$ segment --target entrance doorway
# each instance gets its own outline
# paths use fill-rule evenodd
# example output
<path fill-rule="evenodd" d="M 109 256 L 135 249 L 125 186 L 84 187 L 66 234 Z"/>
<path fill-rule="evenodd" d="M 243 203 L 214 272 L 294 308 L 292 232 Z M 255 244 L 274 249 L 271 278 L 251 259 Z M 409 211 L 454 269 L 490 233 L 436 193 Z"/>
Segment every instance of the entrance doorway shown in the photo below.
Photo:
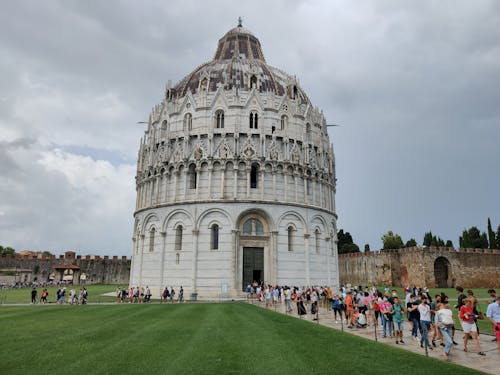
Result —
<path fill-rule="evenodd" d="M 435 285 L 438 288 L 448 288 L 453 286 L 449 283 L 450 269 L 450 264 L 448 260 L 444 257 L 438 257 L 435 261 L 434 265 Z"/>
<path fill-rule="evenodd" d="M 264 270 L 264 248 L 260 247 L 243 247 L 243 267 L 242 288 L 243 292 L 245 290 L 247 285 L 252 283 L 254 280 L 257 281 L 263 280 Z"/>

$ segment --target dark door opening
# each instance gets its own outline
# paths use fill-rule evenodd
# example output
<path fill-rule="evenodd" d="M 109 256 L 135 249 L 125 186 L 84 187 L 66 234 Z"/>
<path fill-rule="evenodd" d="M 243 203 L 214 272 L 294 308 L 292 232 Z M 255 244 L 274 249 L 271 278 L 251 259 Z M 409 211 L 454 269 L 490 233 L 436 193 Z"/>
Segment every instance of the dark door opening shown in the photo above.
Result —
<path fill-rule="evenodd" d="M 254 281 L 260 282 L 259 281 L 263 280 L 264 270 L 264 263 L 263 248 L 249 247 L 243 247 L 243 265 L 242 290 L 245 290 L 248 284 L 250 284 Z"/>

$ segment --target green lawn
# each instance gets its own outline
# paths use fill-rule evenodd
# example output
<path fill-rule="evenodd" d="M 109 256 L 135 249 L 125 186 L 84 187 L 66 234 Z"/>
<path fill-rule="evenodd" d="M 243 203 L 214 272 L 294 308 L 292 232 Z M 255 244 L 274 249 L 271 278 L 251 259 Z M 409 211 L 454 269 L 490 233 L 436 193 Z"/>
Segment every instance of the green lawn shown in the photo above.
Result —
<path fill-rule="evenodd" d="M 31 303 L 31 288 L 20 288 L 18 289 L 0 289 L 0 304 L 25 303 Z M 89 302 L 106 302 L 115 301 L 116 299 L 112 297 L 102 296 L 102 294 L 115 291 L 118 285 L 86 285 L 89 295 Z M 48 287 L 49 294 L 48 301 L 50 303 L 56 303 L 56 295 L 57 287 Z M 66 301 L 69 299 L 69 290 L 74 289 L 78 294 L 81 286 L 76 285 L 74 286 L 67 286 Z M 39 287 L 37 299 L 40 299 L 43 288 Z"/>
<path fill-rule="evenodd" d="M 198 304 L 152 305 L 133 304 L 113 305 L 0 307 L 0 325 L 3 329 L 0 344 L 0 361 L 2 374 L 241 374 L 354 374 L 358 373 L 385 374 L 397 368 L 416 374 L 438 373 L 442 375 L 477 374 L 475 371 L 392 347 L 260 308 L 246 303 L 220 304 Z"/>

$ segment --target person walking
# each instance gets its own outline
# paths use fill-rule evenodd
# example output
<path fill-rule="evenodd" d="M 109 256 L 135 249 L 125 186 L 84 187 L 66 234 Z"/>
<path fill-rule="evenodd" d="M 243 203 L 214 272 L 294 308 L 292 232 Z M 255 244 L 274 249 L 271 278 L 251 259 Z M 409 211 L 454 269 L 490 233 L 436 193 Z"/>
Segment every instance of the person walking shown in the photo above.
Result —
<path fill-rule="evenodd" d="M 486 316 L 490 321 L 493 326 L 493 328 L 496 338 L 497 344 L 497 348 L 500 355 L 500 296 L 496 296 L 496 301 L 488 305 L 487 310 Z"/>
<path fill-rule="evenodd" d="M 37 300 L 36 301 L 37 295 L 37 288 L 35 287 L 33 287 L 31 291 L 31 302 L 32 304 L 36 304 Z"/>
<path fill-rule="evenodd" d="M 396 344 L 400 344 L 398 343 L 404 344 L 403 337 L 403 318 L 405 310 L 404 305 L 402 305 L 398 297 L 394 297 L 393 314 L 393 320 L 394 328 L 395 332 Z"/>
<path fill-rule="evenodd" d="M 433 350 L 433 349 L 429 342 L 428 337 L 428 333 L 430 329 L 431 319 L 431 313 L 427 298 L 424 293 L 421 298 L 421 302 L 418 306 L 418 310 L 420 315 L 420 322 L 421 332 L 420 347 L 423 348 L 425 343 L 426 348 Z"/>
<path fill-rule="evenodd" d="M 469 339 L 469 334 L 471 335 L 477 349 L 477 354 L 483 356 L 486 354 L 481 350 L 480 345 L 478 338 L 477 327 L 474 319 L 477 315 L 474 314 L 473 309 L 473 301 L 467 298 L 463 300 L 465 304 L 460 308 L 459 317 L 460 318 L 464 334 L 464 351 L 467 352 L 468 350 L 467 346 Z"/>
<path fill-rule="evenodd" d="M 454 325 L 453 313 L 450 308 L 449 304 L 439 303 L 438 305 L 438 309 L 435 316 L 435 323 L 437 327 L 440 331 L 442 335 L 444 343 L 444 351 L 443 353 L 444 357 L 448 358 L 452 347 L 453 342 L 452 333 L 452 328 Z"/>

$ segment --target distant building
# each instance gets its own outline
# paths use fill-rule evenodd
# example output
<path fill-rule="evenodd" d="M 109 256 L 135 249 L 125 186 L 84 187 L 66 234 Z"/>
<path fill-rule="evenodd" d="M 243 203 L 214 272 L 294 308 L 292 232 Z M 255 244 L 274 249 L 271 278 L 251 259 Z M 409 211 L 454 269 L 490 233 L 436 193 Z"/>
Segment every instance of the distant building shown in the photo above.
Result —
<path fill-rule="evenodd" d="M 183 287 L 187 293 L 198 293 L 201 297 L 238 296 L 253 280 L 280 285 L 338 285 L 335 200 L 336 181 L 334 152 L 329 140 L 325 118 L 320 110 L 315 108 L 295 77 L 267 64 L 258 39 L 240 24 L 220 38 L 213 60 L 200 66 L 174 86 L 167 84 L 165 95 L 160 104 L 154 107 L 139 148 L 136 181 L 137 197 L 133 238 L 133 250 L 130 285 L 149 286 L 156 294 L 166 286 Z"/>

